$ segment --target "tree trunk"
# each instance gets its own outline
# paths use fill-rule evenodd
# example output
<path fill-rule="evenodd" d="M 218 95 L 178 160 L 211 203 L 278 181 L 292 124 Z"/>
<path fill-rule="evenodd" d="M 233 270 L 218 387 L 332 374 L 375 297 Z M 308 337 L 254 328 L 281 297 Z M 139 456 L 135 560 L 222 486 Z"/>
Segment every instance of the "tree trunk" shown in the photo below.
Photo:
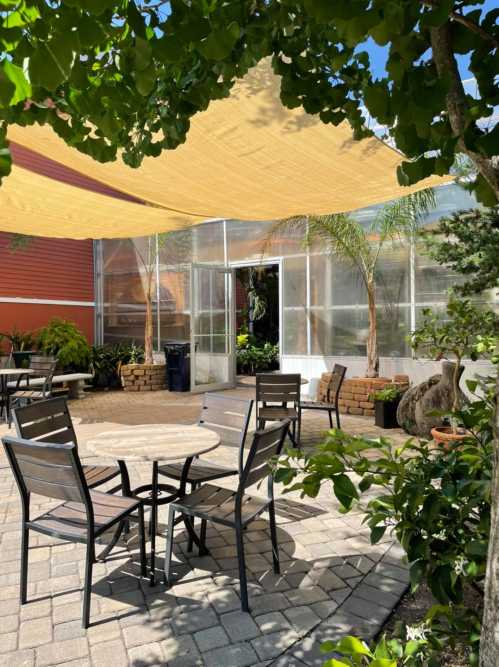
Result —
<path fill-rule="evenodd" d="M 499 652 L 499 371 L 496 386 L 495 446 L 494 451 L 494 473 L 492 487 L 491 528 L 489 540 L 487 567 L 484 596 L 484 608 L 480 646 L 480 667 L 497 667 Z"/>
<path fill-rule="evenodd" d="M 455 57 L 452 38 L 452 32 L 453 28 L 449 20 L 442 25 L 430 29 L 433 58 L 439 78 L 450 83 L 446 98 L 448 118 L 454 136 L 458 138 L 458 148 L 471 159 L 478 171 L 489 184 L 499 201 L 499 169 L 490 157 L 470 149 L 466 145 L 464 139 L 465 132 L 470 122 L 468 114 L 468 104 Z"/>
<path fill-rule="evenodd" d="M 379 362 L 377 340 L 377 328 L 376 301 L 375 286 L 373 282 L 367 284 L 368 304 L 368 310 L 369 328 L 366 346 L 367 350 L 367 366 L 366 377 L 378 377 L 379 373 Z"/>
<path fill-rule="evenodd" d="M 144 360 L 146 364 L 153 364 L 153 322 L 152 299 L 152 274 L 147 275 L 146 300 L 146 314 L 145 321 Z"/>

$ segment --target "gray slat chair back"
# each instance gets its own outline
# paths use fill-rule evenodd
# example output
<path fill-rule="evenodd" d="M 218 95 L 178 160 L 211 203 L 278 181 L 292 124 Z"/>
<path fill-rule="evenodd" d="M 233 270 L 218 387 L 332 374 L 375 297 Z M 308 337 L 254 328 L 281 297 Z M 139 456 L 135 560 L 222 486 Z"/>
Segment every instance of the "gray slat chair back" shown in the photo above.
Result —
<path fill-rule="evenodd" d="M 333 404 L 337 407 L 338 403 L 339 394 L 347 369 L 346 367 L 340 364 L 335 364 L 329 381 L 326 393 L 326 402 Z"/>
<path fill-rule="evenodd" d="M 253 400 L 230 397 L 215 393 L 204 393 L 203 403 L 198 425 L 214 431 L 220 436 L 222 445 L 236 445 L 239 449 L 239 473 L 243 468 L 243 452 L 253 405 Z"/>
<path fill-rule="evenodd" d="M 271 458 L 280 454 L 289 426 L 289 421 L 286 420 L 264 430 L 260 430 L 255 432 L 241 476 L 237 492 L 237 496 L 242 496 L 247 488 L 260 481 L 265 478 L 269 478 L 271 484 L 271 469 L 269 463 Z"/>
<path fill-rule="evenodd" d="M 30 369 L 34 371 L 34 373 L 28 377 L 35 378 L 37 377 L 45 379 L 42 389 L 43 396 L 50 396 L 52 389 L 52 382 L 58 360 L 51 356 L 32 355 L 30 362 Z"/>
<path fill-rule="evenodd" d="M 75 501 L 84 505 L 89 523 L 93 523 L 93 516 L 90 498 L 81 466 L 77 453 L 75 444 L 60 444 L 35 442 L 23 439 L 6 436 L 2 440 L 22 498 L 25 511 L 28 512 L 29 496 L 32 492 L 48 498 L 66 501 Z"/>
<path fill-rule="evenodd" d="M 77 440 L 72 421 L 65 398 L 56 398 L 43 401 L 39 401 L 13 410 L 13 417 L 17 433 L 19 437 L 40 442 L 46 442 L 62 444 L 73 443 L 77 446 Z"/>
<path fill-rule="evenodd" d="M 297 403 L 300 399 L 301 383 L 301 374 L 268 374 L 262 373 L 256 375 L 256 398 L 257 404 L 278 403 L 284 405 L 289 402 Z"/>

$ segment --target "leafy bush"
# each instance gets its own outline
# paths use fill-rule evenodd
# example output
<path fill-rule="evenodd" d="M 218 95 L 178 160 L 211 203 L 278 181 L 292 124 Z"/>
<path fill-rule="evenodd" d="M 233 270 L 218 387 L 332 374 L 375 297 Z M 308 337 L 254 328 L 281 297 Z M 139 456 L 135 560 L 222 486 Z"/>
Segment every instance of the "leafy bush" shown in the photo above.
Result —
<path fill-rule="evenodd" d="M 32 350 L 35 342 L 33 333 L 29 331 L 21 332 L 15 326 L 10 333 L 0 333 L 0 343 L 4 338 L 9 341 L 12 347 L 13 351 L 25 351 Z"/>
<path fill-rule="evenodd" d="M 121 386 L 120 371 L 122 365 L 130 363 L 141 363 L 144 358 L 144 349 L 134 344 L 118 343 L 114 345 L 94 346 L 91 351 L 90 369 L 94 376 L 93 382 L 95 387 L 117 387 Z"/>
<path fill-rule="evenodd" d="M 44 327 L 38 332 L 37 344 L 38 350 L 45 355 L 57 357 L 60 367 L 67 369 L 87 371 L 90 358 L 90 347 L 84 335 L 73 322 L 60 319 L 61 318 L 53 318 L 46 327 Z"/>
<path fill-rule="evenodd" d="M 401 397 L 404 392 L 400 387 L 394 386 L 392 387 L 385 387 L 384 389 L 374 392 L 370 397 L 371 400 L 374 400 L 386 402 L 391 402 L 396 400 Z"/>
<path fill-rule="evenodd" d="M 278 360 L 279 350 L 279 346 L 268 342 L 261 344 L 248 334 L 241 334 L 237 336 L 236 353 L 238 372 L 243 373 L 254 374 L 261 371 L 272 370 L 276 365 Z"/>
<path fill-rule="evenodd" d="M 453 416 L 466 427 L 469 435 L 459 448 L 435 450 L 429 442 L 410 440 L 396 449 L 388 439 L 369 440 L 349 435 L 339 430 L 330 430 L 325 442 L 309 455 L 292 448 L 276 464 L 275 479 L 287 485 L 287 491 L 298 490 L 304 496 L 316 497 L 323 483 L 331 483 L 333 492 L 346 512 L 369 490 L 371 497 L 363 508 L 373 544 L 379 542 L 388 530 L 393 531 L 404 549 L 410 564 L 410 579 L 413 592 L 424 580 L 439 604 L 429 611 L 428 620 L 432 650 L 438 651 L 447 643 L 460 639 L 468 643 L 475 659 L 478 647 L 480 622 L 474 610 L 466 609 L 464 593 L 468 587 L 480 588 L 485 576 L 490 525 L 493 453 L 493 422 L 495 411 L 495 378 L 489 377 L 468 382 L 469 391 L 475 392 L 474 398 Z M 356 485 L 349 476 L 354 472 L 360 479 Z M 377 450 L 379 457 L 372 458 Z"/>

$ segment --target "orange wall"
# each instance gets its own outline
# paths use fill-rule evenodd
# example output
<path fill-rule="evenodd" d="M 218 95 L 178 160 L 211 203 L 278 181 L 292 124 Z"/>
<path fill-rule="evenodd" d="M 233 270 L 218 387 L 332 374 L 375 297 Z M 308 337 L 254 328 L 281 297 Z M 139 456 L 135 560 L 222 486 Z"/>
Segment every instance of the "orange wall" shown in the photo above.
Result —
<path fill-rule="evenodd" d="M 91 344 L 94 338 L 94 308 L 83 306 L 67 306 L 47 304 L 26 304 L 0 303 L 0 332 L 10 332 L 14 327 L 21 331 L 34 331 L 46 325 L 53 317 L 57 317 L 75 322 L 78 327 L 85 335 Z"/>
<path fill-rule="evenodd" d="M 91 240 L 50 239 L 37 237 L 30 240 L 26 246 L 13 252 L 11 244 L 12 235 L 0 232 L 0 332 L 10 332 L 14 327 L 22 331 L 32 331 L 46 325 L 54 316 L 75 322 L 86 336 L 91 344 L 94 339 L 94 321 L 93 244 Z M 10 303 L 1 301 L 1 297 L 47 300 L 89 302 L 89 306 L 55 304 L 23 303 Z"/>

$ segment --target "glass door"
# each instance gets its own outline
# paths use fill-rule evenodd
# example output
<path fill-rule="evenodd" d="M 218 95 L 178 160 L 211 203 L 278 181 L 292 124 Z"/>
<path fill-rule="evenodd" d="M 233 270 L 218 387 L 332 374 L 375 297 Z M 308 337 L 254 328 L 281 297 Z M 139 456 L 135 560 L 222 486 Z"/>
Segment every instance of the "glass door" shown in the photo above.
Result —
<path fill-rule="evenodd" d="M 231 387 L 235 385 L 235 347 L 233 295 L 234 285 L 232 270 L 220 267 L 194 264 L 191 271 L 191 391 L 206 391 Z"/>

